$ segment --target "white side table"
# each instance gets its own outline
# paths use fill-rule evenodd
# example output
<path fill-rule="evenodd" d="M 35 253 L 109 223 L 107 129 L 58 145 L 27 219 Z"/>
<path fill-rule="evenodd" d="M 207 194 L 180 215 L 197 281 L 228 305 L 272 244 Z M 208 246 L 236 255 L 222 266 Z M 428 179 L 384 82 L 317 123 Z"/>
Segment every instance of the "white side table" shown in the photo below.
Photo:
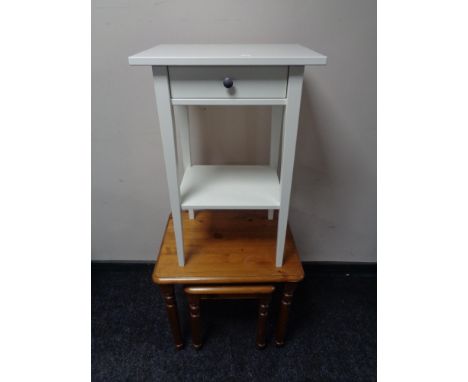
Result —
<path fill-rule="evenodd" d="M 179 265 L 185 265 L 181 211 L 187 209 L 192 220 L 196 209 L 268 209 L 268 218 L 273 219 L 273 210 L 279 210 L 276 255 L 276 267 L 282 267 L 289 207 L 304 69 L 304 65 L 325 65 L 326 57 L 298 44 L 251 44 L 245 45 L 217 44 L 203 45 L 191 44 L 187 45 L 159 45 L 129 57 L 130 65 L 152 66 L 157 108 L 159 117 Z M 269 166 L 236 166 L 192 165 L 190 155 L 188 105 L 271 105 L 272 117 Z M 180 180 L 177 171 L 177 152 L 175 136 L 175 127 L 179 130 L 180 144 L 184 173 Z M 281 170 L 278 178 L 278 166 L 281 158 Z"/>

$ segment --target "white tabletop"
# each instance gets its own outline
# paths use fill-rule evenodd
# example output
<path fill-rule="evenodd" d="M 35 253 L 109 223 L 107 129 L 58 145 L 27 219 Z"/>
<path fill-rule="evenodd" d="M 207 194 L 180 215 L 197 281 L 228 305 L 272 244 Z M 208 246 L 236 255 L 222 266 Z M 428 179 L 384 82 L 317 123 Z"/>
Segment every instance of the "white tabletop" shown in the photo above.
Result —
<path fill-rule="evenodd" d="M 308 48 L 297 44 L 172 44 L 170 45 L 162 44 L 129 57 L 129 65 L 136 65 L 166 66 L 185 65 L 204 65 L 206 66 L 213 65 L 326 65 L 327 57 Z"/>

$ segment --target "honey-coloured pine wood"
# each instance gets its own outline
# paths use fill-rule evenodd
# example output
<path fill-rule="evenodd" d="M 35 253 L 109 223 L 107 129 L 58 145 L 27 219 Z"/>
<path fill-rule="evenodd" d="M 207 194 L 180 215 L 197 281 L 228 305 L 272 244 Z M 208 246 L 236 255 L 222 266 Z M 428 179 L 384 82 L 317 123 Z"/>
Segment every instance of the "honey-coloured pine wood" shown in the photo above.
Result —
<path fill-rule="evenodd" d="M 266 321 L 267 321 L 270 302 L 271 302 L 272 294 L 264 294 L 260 296 L 259 302 L 258 317 L 256 339 L 256 345 L 258 349 L 264 349 L 266 345 Z"/>
<path fill-rule="evenodd" d="M 275 341 L 278 346 L 282 346 L 284 342 L 289 311 L 296 285 L 305 275 L 291 233 L 288 228 L 286 237 L 284 262 L 282 267 L 276 267 L 275 259 L 277 219 L 269 220 L 265 211 L 241 210 L 222 211 L 204 210 L 198 211 L 194 220 L 189 219 L 188 213 L 182 213 L 184 231 L 187 262 L 185 267 L 179 267 L 177 262 L 175 238 L 172 220 L 169 216 L 156 264 L 153 273 L 153 281 L 159 285 L 165 299 L 169 322 L 177 349 L 183 346 L 176 308 L 176 303 L 173 288 L 175 284 L 182 284 L 189 288 L 187 292 L 193 337 L 193 343 L 196 348 L 200 348 L 202 344 L 200 328 L 200 297 L 205 296 L 220 298 L 250 298 L 261 295 L 259 307 L 259 319 L 257 329 L 257 347 L 262 348 L 265 344 L 265 334 L 264 325 L 267 316 L 270 293 L 262 293 L 272 291 L 272 286 L 263 284 L 284 283 L 284 287 L 276 330 Z"/>
<path fill-rule="evenodd" d="M 189 306 L 190 325 L 192 336 L 192 344 L 198 351 L 202 346 L 201 318 L 200 296 L 196 294 L 187 294 Z"/>
<path fill-rule="evenodd" d="M 158 258 L 153 274 L 153 281 L 158 284 L 184 284 L 195 285 L 200 284 L 271 283 L 298 282 L 302 280 L 304 276 L 303 268 L 291 233 L 288 227 L 285 243 L 284 260 L 282 267 L 277 267 L 275 263 L 277 223 L 277 217 L 269 221 L 265 211 L 239 210 L 222 211 L 204 210 L 197 212 L 194 220 L 190 220 L 186 212 L 182 212 L 184 242 L 185 266 L 181 268 L 177 261 L 177 252 L 172 217 L 168 219 Z"/>
<path fill-rule="evenodd" d="M 268 285 L 231 285 L 229 286 L 225 285 L 220 286 L 193 286 L 184 288 L 186 294 L 195 294 L 202 295 L 206 294 L 208 295 L 212 294 L 221 295 L 244 295 L 267 294 L 271 293 L 275 290 L 274 286 Z"/>
<path fill-rule="evenodd" d="M 266 345 L 266 322 L 268 315 L 269 304 L 275 287 L 271 285 L 220 285 L 218 286 L 196 286 L 186 287 L 184 290 L 187 296 L 189 303 L 189 308 L 190 324 L 192 332 L 192 344 L 196 349 L 200 349 L 202 345 L 201 320 L 201 314 L 200 299 L 259 299 L 258 318 L 256 336 L 256 345 L 258 349 L 263 349 Z"/>
<path fill-rule="evenodd" d="M 183 349 L 183 341 L 180 328 L 178 313 L 177 305 L 173 285 L 165 285 L 160 285 L 161 294 L 162 294 L 165 304 L 169 322 L 174 341 L 177 350 Z"/>
<path fill-rule="evenodd" d="M 275 344 L 279 347 L 284 346 L 286 330 L 289 313 L 293 298 L 294 292 L 297 286 L 297 283 L 285 283 L 281 299 L 279 313 L 275 331 Z"/>

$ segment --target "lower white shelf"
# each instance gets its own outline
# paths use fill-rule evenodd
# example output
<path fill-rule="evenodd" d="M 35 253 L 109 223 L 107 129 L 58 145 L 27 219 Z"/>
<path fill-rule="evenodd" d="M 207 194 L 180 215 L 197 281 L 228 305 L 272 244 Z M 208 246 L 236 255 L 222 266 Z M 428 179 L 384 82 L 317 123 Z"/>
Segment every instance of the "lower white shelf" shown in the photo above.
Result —
<path fill-rule="evenodd" d="M 187 168 L 183 177 L 180 188 L 182 209 L 280 209 L 280 186 L 276 170 L 268 166 L 239 166 L 229 165 L 225 166 L 211 165 L 198 165 Z"/>

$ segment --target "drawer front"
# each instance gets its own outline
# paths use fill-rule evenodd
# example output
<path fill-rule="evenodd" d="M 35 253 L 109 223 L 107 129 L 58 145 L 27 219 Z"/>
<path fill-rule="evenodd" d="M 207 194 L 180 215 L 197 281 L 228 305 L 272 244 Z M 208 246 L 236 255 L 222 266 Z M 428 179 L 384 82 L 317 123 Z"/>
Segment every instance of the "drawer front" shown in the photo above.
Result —
<path fill-rule="evenodd" d="M 186 98 L 190 99 L 217 98 L 224 99 L 231 98 L 235 99 L 240 98 L 286 98 L 286 94 L 288 71 L 288 66 L 202 66 L 178 66 L 174 67 L 169 67 L 170 89 L 172 98 Z M 230 86 L 232 80 L 232 85 L 230 88 L 225 86 Z"/>

